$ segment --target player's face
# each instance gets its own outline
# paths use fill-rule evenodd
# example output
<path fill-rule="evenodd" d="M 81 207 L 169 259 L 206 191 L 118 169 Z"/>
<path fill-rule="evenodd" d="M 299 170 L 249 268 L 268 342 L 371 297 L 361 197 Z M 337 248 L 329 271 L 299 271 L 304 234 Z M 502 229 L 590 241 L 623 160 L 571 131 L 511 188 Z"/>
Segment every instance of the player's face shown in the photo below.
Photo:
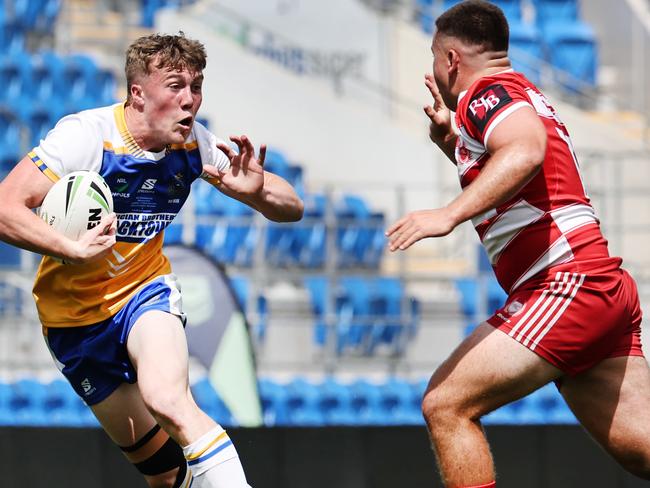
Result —
<path fill-rule="evenodd" d="M 431 49 L 433 54 L 433 73 L 437 85 L 444 102 L 450 109 L 455 110 L 457 103 L 457 98 L 451 94 L 451 83 L 449 70 L 448 51 L 446 48 L 446 37 L 434 35 Z"/>
<path fill-rule="evenodd" d="M 152 66 L 150 74 L 142 80 L 142 95 L 144 102 L 144 115 L 148 125 L 150 139 L 157 142 L 162 146 L 182 143 L 187 139 L 202 101 L 202 92 L 203 74 L 186 70 L 171 70 L 165 67 L 159 68 Z"/>

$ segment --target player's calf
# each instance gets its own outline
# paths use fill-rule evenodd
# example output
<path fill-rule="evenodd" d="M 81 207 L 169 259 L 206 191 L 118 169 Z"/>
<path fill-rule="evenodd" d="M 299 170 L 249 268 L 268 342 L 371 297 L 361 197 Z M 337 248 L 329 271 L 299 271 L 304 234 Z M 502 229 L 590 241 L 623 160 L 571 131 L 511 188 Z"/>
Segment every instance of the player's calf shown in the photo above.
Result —
<path fill-rule="evenodd" d="M 184 488 L 188 486 L 191 476 L 182 449 L 161 427 L 157 425 L 137 442 L 130 446 L 119 446 L 129 460 L 145 477 L 150 488 Z"/>

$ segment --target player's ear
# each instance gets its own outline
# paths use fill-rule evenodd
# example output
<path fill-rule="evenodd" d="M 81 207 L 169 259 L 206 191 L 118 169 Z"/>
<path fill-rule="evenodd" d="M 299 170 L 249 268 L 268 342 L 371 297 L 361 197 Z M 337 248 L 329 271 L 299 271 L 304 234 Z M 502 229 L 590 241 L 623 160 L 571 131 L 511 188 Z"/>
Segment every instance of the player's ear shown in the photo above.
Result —
<path fill-rule="evenodd" d="M 143 107 L 144 103 L 143 93 L 142 86 L 134 82 L 129 88 L 131 101 L 134 108 L 139 108 Z"/>
<path fill-rule="evenodd" d="M 457 70 L 460 63 L 460 59 L 459 52 L 453 48 L 448 50 L 447 55 L 447 66 L 449 73 L 451 73 Z"/>

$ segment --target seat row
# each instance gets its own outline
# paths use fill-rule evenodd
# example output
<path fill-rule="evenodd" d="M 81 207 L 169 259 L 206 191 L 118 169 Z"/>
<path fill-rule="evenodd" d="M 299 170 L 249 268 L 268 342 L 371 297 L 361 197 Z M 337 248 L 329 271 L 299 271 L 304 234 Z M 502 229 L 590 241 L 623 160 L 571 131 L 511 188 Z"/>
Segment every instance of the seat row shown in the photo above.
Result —
<path fill-rule="evenodd" d="M 581 21 L 578 0 L 533 0 L 534 23 L 528 22 L 523 14 L 523 0 L 491 0 L 503 10 L 510 24 L 510 45 L 514 70 L 523 72 L 535 83 L 541 83 L 541 69 L 539 60 L 543 60 L 556 69 L 553 73 L 554 80 L 570 92 L 595 86 L 598 65 L 597 42 L 592 27 Z M 458 3 L 461 0 L 445 0 L 440 4 L 430 0 L 416 0 L 416 15 L 423 30 L 431 34 L 437 14 Z"/>
<path fill-rule="evenodd" d="M 397 378 L 390 378 L 379 384 L 361 378 L 351 383 L 343 383 L 331 378 L 318 382 L 311 382 L 298 376 L 290 382 L 282 383 L 262 378 L 258 384 L 265 426 L 398 425 L 423 425 L 420 403 L 427 383 L 424 379 L 411 382 Z M 48 383 L 29 378 L 10 383 L 0 382 L 0 426 L 38 426 L 95 427 L 99 425 L 90 410 L 64 379 L 57 379 Z M 519 424 L 576 423 L 575 418 L 553 385 L 549 384 L 525 398 L 501 408 L 484 418 L 485 424 Z M 198 405 L 223 426 L 237 426 L 237 421 L 206 378 L 192 384 L 192 391 Z"/>
<path fill-rule="evenodd" d="M 311 308 L 314 318 L 313 339 L 316 346 L 320 348 L 333 348 L 338 355 L 347 354 L 374 355 L 378 347 L 384 347 L 392 354 L 397 355 L 401 354 L 408 342 L 416 336 L 420 321 L 420 302 L 406 293 L 403 282 L 398 278 L 382 276 L 378 277 L 344 276 L 332 281 L 327 276 L 317 275 L 304 278 L 304 285 L 310 296 Z M 239 305 L 249 316 L 254 315 L 258 321 L 251 325 L 251 332 L 258 343 L 263 343 L 266 337 L 268 325 L 268 300 L 262 292 L 252 297 L 248 279 L 243 276 L 232 276 L 230 280 L 230 284 Z"/>
<path fill-rule="evenodd" d="M 401 354 L 410 340 L 414 338 L 419 327 L 420 315 L 420 305 L 417 299 L 406 294 L 402 280 L 393 277 L 381 276 L 370 277 L 358 276 L 345 276 L 333 281 L 324 276 L 313 276 L 305 279 L 304 283 L 310 295 L 312 310 L 315 318 L 314 339 L 315 344 L 321 347 L 333 347 L 337 354 L 348 352 L 373 355 L 378 346 L 384 345 L 389 348 L 391 353 L 397 355 Z"/>
<path fill-rule="evenodd" d="M 0 7 L 0 52 L 13 52 L 25 50 L 27 43 L 27 38 L 31 35 L 52 35 L 55 23 L 61 10 L 62 0 L 5 0 Z"/>
<path fill-rule="evenodd" d="M 390 378 L 381 383 L 373 383 L 363 379 L 348 383 L 342 383 L 330 378 L 315 384 L 300 377 L 286 383 L 279 383 L 269 380 L 260 380 L 259 386 L 265 425 L 319 426 L 330 425 L 422 425 L 421 402 L 428 380 L 411 382 L 396 378 Z M 575 418 L 554 386 L 549 384 L 525 398 L 501 408 L 483 418 L 484 424 L 517 424 L 576 423 Z"/>
<path fill-rule="evenodd" d="M 95 107 L 109 104 L 115 101 L 116 80 L 112 72 L 99 67 L 90 57 L 81 54 L 62 57 L 47 50 L 34 55 L 24 51 L 19 51 L 0 56 L 0 83 L 3 87 L 0 98 L 0 171 L 4 174 L 29 150 L 36 145 L 56 123 L 64 115 Z"/>
<path fill-rule="evenodd" d="M 196 219 L 195 242 L 198 247 L 221 263 L 245 267 L 252 267 L 259 242 L 264 242 L 264 259 L 269 266 L 313 269 L 322 268 L 328 260 L 334 260 L 339 268 L 355 267 L 373 269 L 378 268 L 386 246 L 384 213 L 372 211 L 366 201 L 358 195 L 343 195 L 337 202 L 330 202 L 326 196 L 321 194 L 304 194 L 305 209 L 303 219 L 299 222 L 287 224 L 268 223 L 261 226 L 256 225 L 255 214 L 248 206 L 228 197 L 209 185 L 199 184 L 194 187 L 196 207 Z M 182 228 L 178 222 L 166 231 L 166 244 L 177 243 L 181 238 Z M 330 232 L 334 233 L 332 246 L 327 246 Z M 301 185 L 289 179 L 299 190 Z"/>

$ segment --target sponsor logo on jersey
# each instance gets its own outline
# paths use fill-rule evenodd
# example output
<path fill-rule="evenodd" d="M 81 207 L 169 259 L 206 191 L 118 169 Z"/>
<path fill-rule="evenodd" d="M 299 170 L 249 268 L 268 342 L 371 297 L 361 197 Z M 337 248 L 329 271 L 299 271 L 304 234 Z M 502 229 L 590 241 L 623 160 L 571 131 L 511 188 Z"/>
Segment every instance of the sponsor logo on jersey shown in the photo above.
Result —
<path fill-rule="evenodd" d="M 117 236 L 119 240 L 134 242 L 141 242 L 153 238 L 165 228 L 175 217 L 175 213 L 158 213 L 154 214 L 146 213 L 118 213 Z"/>
<path fill-rule="evenodd" d="M 468 114 L 469 118 L 481 133 L 484 131 L 490 119 L 503 107 L 512 102 L 512 98 L 503 86 L 499 84 L 491 85 L 480 91 L 470 100 L 468 108 Z"/>
<path fill-rule="evenodd" d="M 157 179 L 153 178 L 151 179 L 146 179 L 140 188 L 140 191 L 152 191 L 154 190 Z"/>

